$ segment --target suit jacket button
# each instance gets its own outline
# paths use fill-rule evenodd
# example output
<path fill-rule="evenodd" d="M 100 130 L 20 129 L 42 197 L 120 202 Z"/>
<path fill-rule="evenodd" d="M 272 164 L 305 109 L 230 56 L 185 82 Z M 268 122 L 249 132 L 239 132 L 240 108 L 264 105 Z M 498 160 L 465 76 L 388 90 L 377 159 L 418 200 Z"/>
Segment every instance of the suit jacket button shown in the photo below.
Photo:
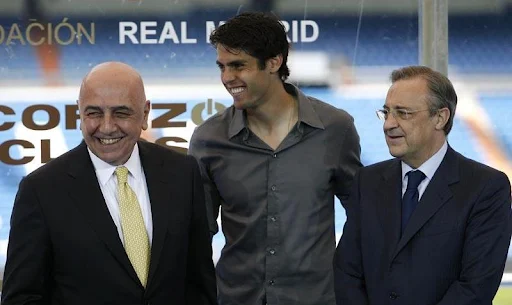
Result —
<path fill-rule="evenodd" d="M 392 300 L 396 300 L 398 298 L 398 294 L 395 292 L 391 292 L 389 296 L 390 299 Z"/>

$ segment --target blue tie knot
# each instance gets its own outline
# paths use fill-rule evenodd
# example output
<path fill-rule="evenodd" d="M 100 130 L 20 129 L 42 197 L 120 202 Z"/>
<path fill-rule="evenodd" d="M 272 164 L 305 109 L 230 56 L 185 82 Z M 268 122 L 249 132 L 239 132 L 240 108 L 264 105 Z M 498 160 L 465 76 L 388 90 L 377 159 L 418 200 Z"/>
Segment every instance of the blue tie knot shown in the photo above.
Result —
<path fill-rule="evenodd" d="M 412 190 L 417 189 L 419 185 L 423 180 L 426 177 L 422 171 L 418 170 L 413 170 L 415 171 L 410 171 L 407 173 L 408 177 L 407 190 Z"/>

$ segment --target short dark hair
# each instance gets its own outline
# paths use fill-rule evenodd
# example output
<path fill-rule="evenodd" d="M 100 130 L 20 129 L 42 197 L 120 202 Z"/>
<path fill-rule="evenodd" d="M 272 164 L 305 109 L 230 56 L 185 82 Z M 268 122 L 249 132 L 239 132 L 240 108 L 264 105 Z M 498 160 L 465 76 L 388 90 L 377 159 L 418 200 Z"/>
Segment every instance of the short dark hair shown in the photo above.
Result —
<path fill-rule="evenodd" d="M 264 69 L 266 65 L 266 60 L 282 54 L 283 62 L 278 72 L 281 80 L 285 81 L 290 73 L 287 63 L 288 53 L 290 47 L 284 26 L 275 15 L 269 13 L 255 12 L 246 12 L 238 15 L 229 20 L 211 33 L 210 38 L 210 43 L 214 46 L 221 45 L 227 48 L 229 52 L 241 50 L 256 58 L 260 69 Z"/>
<path fill-rule="evenodd" d="M 448 135 L 453 125 L 453 121 L 455 114 L 457 102 L 457 95 L 451 82 L 445 75 L 426 66 L 408 66 L 392 71 L 390 78 L 393 83 L 400 80 L 405 80 L 420 77 L 424 79 L 427 83 L 428 88 L 430 92 L 430 97 L 429 101 L 430 105 L 430 114 L 433 115 L 441 108 L 448 108 L 450 112 L 450 116 L 444 128 L 445 135 Z"/>

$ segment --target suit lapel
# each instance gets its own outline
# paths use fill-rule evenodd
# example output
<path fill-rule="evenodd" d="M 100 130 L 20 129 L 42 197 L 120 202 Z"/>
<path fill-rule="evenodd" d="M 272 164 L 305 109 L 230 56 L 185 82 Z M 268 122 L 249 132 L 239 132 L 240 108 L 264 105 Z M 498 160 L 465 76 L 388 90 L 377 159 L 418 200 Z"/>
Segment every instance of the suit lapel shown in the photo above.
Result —
<path fill-rule="evenodd" d="M 378 210 L 378 214 L 381 220 L 384 234 L 386 240 L 390 241 L 390 251 L 389 255 L 392 255 L 392 252 L 397 244 L 400 236 L 401 212 L 401 207 L 400 203 L 401 199 L 401 164 L 399 160 L 396 159 L 391 161 L 387 169 L 382 174 L 380 182 L 376 187 L 378 188 L 379 197 L 377 199 L 380 204 L 377 204 Z"/>
<path fill-rule="evenodd" d="M 99 239 L 103 241 L 112 254 L 134 280 L 140 282 L 129 260 L 118 234 L 118 232 L 107 207 L 102 193 L 91 161 L 85 144 L 83 141 L 78 147 L 73 150 L 76 156 L 77 161 L 71 164 L 68 173 L 73 180 L 70 184 L 69 193 L 74 202 L 96 233 Z"/>
<path fill-rule="evenodd" d="M 170 173 L 165 171 L 163 160 L 153 153 L 144 142 L 139 142 L 139 146 L 140 156 L 146 179 L 150 201 L 153 224 L 153 236 L 151 250 L 150 266 L 149 270 L 147 288 L 150 285 L 158 266 L 167 233 L 168 223 L 168 210 L 171 200 L 171 189 L 169 179 Z"/>
<path fill-rule="evenodd" d="M 393 258 L 401 251 L 410 240 L 423 226 L 453 195 L 449 186 L 459 181 L 459 171 L 458 160 L 456 154 L 449 146 L 448 150 L 444 158 L 427 187 L 417 207 L 413 213 L 393 256 Z"/>

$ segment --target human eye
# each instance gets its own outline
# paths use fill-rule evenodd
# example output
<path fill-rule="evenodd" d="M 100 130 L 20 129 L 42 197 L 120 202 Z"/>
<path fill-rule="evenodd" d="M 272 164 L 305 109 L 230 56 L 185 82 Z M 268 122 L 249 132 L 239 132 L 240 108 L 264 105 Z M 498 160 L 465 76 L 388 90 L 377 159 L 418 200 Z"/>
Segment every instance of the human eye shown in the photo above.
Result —
<path fill-rule="evenodd" d="M 377 115 L 379 119 L 384 120 L 387 118 L 388 114 L 388 110 L 386 109 L 381 109 L 377 111 Z"/>
<path fill-rule="evenodd" d="M 103 114 L 99 111 L 95 110 L 88 110 L 90 111 L 86 111 L 85 115 L 88 117 L 93 118 L 99 117 Z"/>
<path fill-rule="evenodd" d="M 409 116 L 410 112 L 408 110 L 399 108 L 400 109 L 396 109 L 396 112 L 399 118 L 404 119 L 404 120 L 409 118 Z"/>
<path fill-rule="evenodd" d="M 389 110 L 387 109 L 382 109 L 378 111 L 382 117 L 386 118 L 388 116 Z"/>
<path fill-rule="evenodd" d="M 116 117 L 121 118 L 126 118 L 130 116 L 130 113 L 126 111 L 118 111 L 114 114 L 116 114 Z"/>
<path fill-rule="evenodd" d="M 228 64 L 229 68 L 233 70 L 240 70 L 244 68 L 245 67 L 245 63 L 242 61 L 233 61 Z"/>

